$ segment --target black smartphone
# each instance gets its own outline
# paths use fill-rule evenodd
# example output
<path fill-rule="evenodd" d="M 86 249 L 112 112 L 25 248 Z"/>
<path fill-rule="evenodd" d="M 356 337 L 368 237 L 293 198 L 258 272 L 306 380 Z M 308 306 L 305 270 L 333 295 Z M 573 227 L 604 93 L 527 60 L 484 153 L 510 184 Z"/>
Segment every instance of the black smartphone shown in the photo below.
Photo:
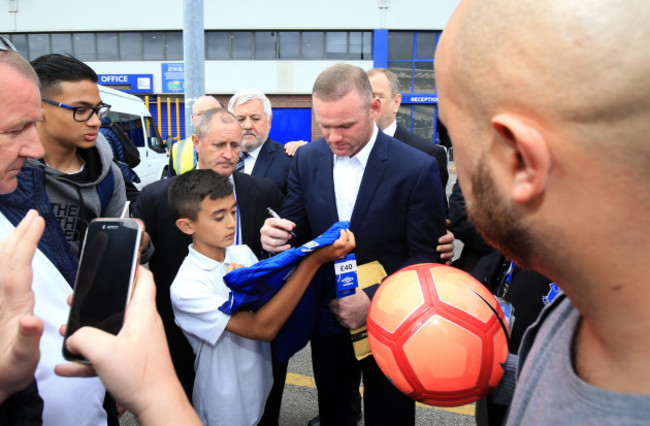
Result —
<path fill-rule="evenodd" d="M 66 339 L 82 326 L 90 326 L 117 335 L 122 326 L 126 307 L 131 295 L 138 262 L 138 254 L 142 232 L 141 223 L 134 219 L 99 218 L 90 222 L 84 239 L 76 278 L 63 348 L 63 355 L 67 360 L 86 362 L 80 355 L 70 353 L 65 346 Z"/>

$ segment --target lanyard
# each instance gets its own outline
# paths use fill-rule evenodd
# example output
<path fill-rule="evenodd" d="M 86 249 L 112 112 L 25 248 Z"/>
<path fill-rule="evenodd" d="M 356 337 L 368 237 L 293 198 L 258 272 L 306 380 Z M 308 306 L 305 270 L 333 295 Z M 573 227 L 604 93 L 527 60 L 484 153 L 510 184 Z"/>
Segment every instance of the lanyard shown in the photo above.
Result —
<path fill-rule="evenodd" d="M 516 263 L 513 261 L 509 261 L 508 266 L 504 274 L 500 284 L 499 289 L 500 290 L 498 295 L 503 298 L 505 298 L 509 290 L 512 281 L 512 277 L 514 272 L 517 267 Z"/>
<path fill-rule="evenodd" d="M 240 245 L 241 243 L 241 227 L 240 212 L 240 208 L 238 203 L 237 202 L 237 197 L 236 191 L 233 191 L 235 196 L 235 199 L 237 204 L 236 215 L 236 224 L 235 241 L 235 245 Z"/>

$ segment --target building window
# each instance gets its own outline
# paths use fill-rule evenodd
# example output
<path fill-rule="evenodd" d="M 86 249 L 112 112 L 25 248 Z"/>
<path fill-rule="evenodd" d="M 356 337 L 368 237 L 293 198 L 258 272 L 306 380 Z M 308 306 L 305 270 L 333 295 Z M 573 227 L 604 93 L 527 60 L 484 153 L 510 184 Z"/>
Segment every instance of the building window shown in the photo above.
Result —
<path fill-rule="evenodd" d="M 320 60 L 324 59 L 324 32 L 315 32 L 302 32 L 301 54 L 301 58 L 307 60 Z"/>
<path fill-rule="evenodd" d="M 253 38 L 251 32 L 245 32 L 232 32 L 230 38 L 231 36 L 231 59 L 238 60 L 248 60 L 252 59 L 252 44 Z"/>
<path fill-rule="evenodd" d="M 143 59 L 142 44 L 142 34 L 139 32 L 119 32 L 119 52 L 120 60 L 133 61 Z"/>
<path fill-rule="evenodd" d="M 348 59 L 348 46 L 347 33 L 343 32 L 326 32 L 326 48 L 325 59 Z"/>
<path fill-rule="evenodd" d="M 73 55 L 72 40 L 72 35 L 69 33 L 51 33 L 51 53 L 56 53 Z"/>
<path fill-rule="evenodd" d="M 403 97 L 403 102 L 399 109 L 397 119 L 400 124 L 414 132 L 430 140 L 435 140 L 437 117 L 437 92 L 435 82 L 435 64 L 434 59 L 436 46 L 440 35 L 440 31 L 428 32 L 389 31 L 388 52 L 388 69 L 397 75 Z M 413 96 L 413 101 L 410 101 L 413 94 L 428 96 Z"/>
<path fill-rule="evenodd" d="M 276 49 L 276 39 L 277 39 L 275 31 L 263 31 L 259 32 L 254 32 L 254 59 L 259 60 L 274 60 L 277 58 Z"/>
<path fill-rule="evenodd" d="M 29 56 L 27 40 L 27 34 L 12 34 L 9 36 L 12 43 L 16 48 L 21 55 L 29 60 L 35 59 Z"/>
<path fill-rule="evenodd" d="M 95 43 L 95 33 L 73 33 L 73 46 L 74 56 L 81 61 L 93 61 L 97 60 L 97 57 Z"/>
<path fill-rule="evenodd" d="M 165 60 L 183 60 L 183 48 L 182 31 L 167 31 L 164 33 L 165 37 Z"/>
<path fill-rule="evenodd" d="M 162 32 L 147 32 L 143 34 L 142 43 L 143 41 L 143 60 L 147 61 L 160 60 L 164 60 L 164 53 L 165 49 L 164 42 L 164 36 Z"/>
<path fill-rule="evenodd" d="M 97 59 L 100 61 L 115 61 L 119 59 L 118 50 L 118 38 L 117 33 L 97 33 Z"/>
<path fill-rule="evenodd" d="M 283 60 L 295 60 L 300 59 L 300 32 L 279 32 L 279 48 L 278 59 Z"/>
<path fill-rule="evenodd" d="M 229 57 L 229 47 L 230 35 L 228 32 L 214 31 L 207 31 L 205 39 L 206 56 L 206 60 L 227 60 Z"/>
<path fill-rule="evenodd" d="M 205 60 L 372 60 L 372 32 L 366 31 L 266 31 L 205 31 Z M 122 32 L 39 33 L 22 34 L 16 33 L 8 35 L 20 53 L 30 60 L 45 54 L 52 53 L 70 54 L 83 61 L 176 61 L 183 60 L 183 48 L 182 31 L 130 31 Z"/>
<path fill-rule="evenodd" d="M 349 60 L 372 60 L 372 39 L 371 32 L 349 32 Z"/>
<path fill-rule="evenodd" d="M 36 33 L 38 34 L 29 34 L 27 38 L 30 54 L 30 58 L 34 59 L 50 52 L 50 45 L 49 34 Z"/>

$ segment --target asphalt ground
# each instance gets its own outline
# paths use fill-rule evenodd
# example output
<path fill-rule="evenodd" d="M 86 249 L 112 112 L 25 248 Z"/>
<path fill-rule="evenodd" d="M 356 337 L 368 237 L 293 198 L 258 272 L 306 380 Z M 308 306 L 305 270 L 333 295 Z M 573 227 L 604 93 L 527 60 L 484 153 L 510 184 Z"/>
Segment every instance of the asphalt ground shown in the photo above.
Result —
<path fill-rule="evenodd" d="M 306 426 L 310 419 L 318 414 L 316 389 L 314 383 L 309 346 L 293 356 L 289 363 L 287 379 L 284 392 L 279 425 L 284 426 Z M 476 425 L 474 418 L 474 404 L 457 407 L 432 407 L 417 402 L 416 407 L 416 426 L 428 425 L 455 426 L 465 426 Z M 121 420 L 120 424 L 124 426 L 133 426 L 138 424 L 131 413 L 126 413 Z M 364 421 L 360 421 L 361 426 Z"/>
<path fill-rule="evenodd" d="M 309 345 L 295 355 L 290 360 L 280 416 L 280 426 L 306 426 L 309 420 L 318 415 L 317 396 L 311 364 L 311 358 Z M 416 403 L 416 426 L 434 425 L 449 426 L 464 426 L 477 425 L 474 416 L 474 404 L 455 407 L 434 407 Z M 450 174 L 449 182 L 446 191 L 448 197 L 456 180 L 455 165 L 452 161 L 449 166 Z M 134 426 L 138 424 L 132 414 L 128 412 L 120 420 L 120 426 Z M 455 259 L 459 255 L 462 245 L 461 241 L 455 240 Z M 362 425 L 363 421 L 358 422 Z"/>

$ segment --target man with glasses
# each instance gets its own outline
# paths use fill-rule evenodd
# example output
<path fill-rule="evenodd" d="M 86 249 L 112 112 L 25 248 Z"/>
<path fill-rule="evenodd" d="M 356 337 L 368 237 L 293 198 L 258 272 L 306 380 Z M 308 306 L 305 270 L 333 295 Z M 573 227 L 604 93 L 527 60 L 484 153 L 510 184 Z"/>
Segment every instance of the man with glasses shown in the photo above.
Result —
<path fill-rule="evenodd" d="M 54 212 L 60 223 L 66 237 L 77 256 L 88 222 L 97 217 L 120 217 L 126 201 L 125 187 L 121 171 L 112 161 L 113 155 L 110 146 L 102 135 L 98 138 L 101 118 L 107 115 L 110 106 L 101 101 L 97 85 L 98 75 L 87 65 L 73 57 L 57 54 L 50 54 L 39 57 L 31 62 L 40 80 L 42 110 L 37 129 L 46 154 L 39 160 L 28 159 L 27 164 L 41 168 L 45 171 L 46 191 Z"/>

